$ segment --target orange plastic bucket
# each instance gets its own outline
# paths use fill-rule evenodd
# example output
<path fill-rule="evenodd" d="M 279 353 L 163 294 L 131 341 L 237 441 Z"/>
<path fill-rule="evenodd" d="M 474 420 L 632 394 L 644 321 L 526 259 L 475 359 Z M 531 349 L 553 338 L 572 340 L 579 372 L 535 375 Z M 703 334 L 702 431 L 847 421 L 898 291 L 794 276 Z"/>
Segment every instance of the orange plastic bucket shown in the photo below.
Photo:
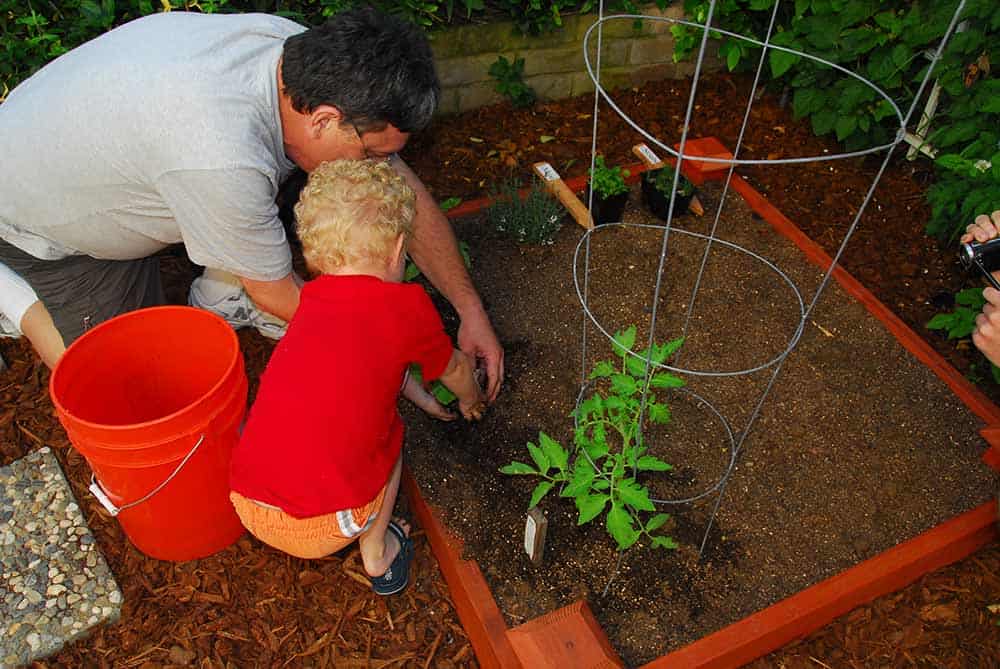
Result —
<path fill-rule="evenodd" d="M 154 558 L 181 561 L 207 556 L 235 542 L 244 530 L 228 498 L 230 459 L 246 409 L 247 381 L 238 339 L 228 324 L 216 315 L 186 306 L 162 306 L 131 312 L 106 321 L 84 334 L 66 350 L 50 377 L 50 394 L 73 446 L 88 460 L 94 475 L 91 490 L 118 519 L 127 537 L 140 551 Z"/>

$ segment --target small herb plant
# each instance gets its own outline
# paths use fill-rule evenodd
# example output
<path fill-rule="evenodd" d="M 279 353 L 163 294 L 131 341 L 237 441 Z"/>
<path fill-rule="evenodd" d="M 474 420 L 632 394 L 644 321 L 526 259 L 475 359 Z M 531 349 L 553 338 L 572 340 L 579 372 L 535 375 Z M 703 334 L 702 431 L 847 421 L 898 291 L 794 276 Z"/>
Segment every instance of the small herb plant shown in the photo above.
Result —
<path fill-rule="evenodd" d="M 672 170 L 664 169 L 659 169 L 654 171 L 645 173 L 644 177 L 653 184 L 657 191 L 669 198 L 673 187 L 674 173 Z M 680 175 L 677 188 L 677 196 L 686 197 L 693 195 L 696 189 L 693 183 L 683 175 Z"/>
<path fill-rule="evenodd" d="M 524 66 L 524 59 L 515 57 L 513 62 L 508 61 L 504 56 L 500 56 L 489 68 L 488 72 L 497 82 L 495 90 L 508 98 L 516 108 L 524 108 L 531 107 L 536 101 L 536 92 L 523 80 Z"/>
<path fill-rule="evenodd" d="M 956 309 L 952 312 L 936 314 L 925 326 L 932 330 L 944 330 L 948 340 L 964 339 L 970 336 L 976 327 L 975 320 L 986 304 L 982 288 L 975 287 L 965 289 L 956 293 L 955 298 Z M 989 362 L 993 381 L 1000 384 L 1000 368 Z"/>
<path fill-rule="evenodd" d="M 521 243 L 544 245 L 552 244 L 555 236 L 561 227 L 564 214 L 563 206 L 540 184 L 534 183 L 525 198 L 520 197 L 521 182 L 515 179 L 504 182 L 498 187 L 491 190 L 491 197 L 495 202 L 486 210 L 487 221 L 499 232 L 513 236 Z"/>
<path fill-rule="evenodd" d="M 684 386 L 683 379 L 655 367 L 668 359 L 682 345 L 682 338 L 633 353 L 637 329 L 633 326 L 614 335 L 614 350 L 618 360 L 597 362 L 589 376 L 598 389 L 574 410 L 575 426 L 572 451 L 568 450 L 543 432 L 539 432 L 539 444 L 526 444 L 533 464 L 515 461 L 499 470 L 504 474 L 536 476 L 544 479 L 534 488 L 528 508 L 537 505 L 549 492 L 558 487 L 560 497 L 574 499 L 579 514 L 578 525 L 592 521 L 606 511 L 606 527 L 621 551 L 631 547 L 644 535 L 654 547 L 672 549 L 678 546 L 671 537 L 654 533 L 668 521 L 670 515 L 662 513 L 644 519 L 644 514 L 656 511 L 647 487 L 638 480 L 636 473 L 670 471 L 671 465 L 648 453 L 639 430 L 643 390 L 649 388 L 644 411 L 650 423 L 664 425 L 670 422 L 671 411 L 656 395 L 656 391 Z M 651 364 L 647 375 L 647 358 Z"/>
<path fill-rule="evenodd" d="M 627 192 L 629 190 L 625 180 L 631 173 L 619 166 L 608 167 L 603 156 L 596 156 L 594 167 L 590 174 L 590 183 L 593 191 L 603 199 Z"/>

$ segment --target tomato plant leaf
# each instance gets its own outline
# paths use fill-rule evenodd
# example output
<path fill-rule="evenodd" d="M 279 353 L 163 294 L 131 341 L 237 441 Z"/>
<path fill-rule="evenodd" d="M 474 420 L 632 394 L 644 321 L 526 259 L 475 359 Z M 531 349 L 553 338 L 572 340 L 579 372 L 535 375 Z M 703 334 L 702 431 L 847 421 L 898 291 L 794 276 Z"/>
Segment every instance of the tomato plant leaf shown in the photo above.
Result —
<path fill-rule="evenodd" d="M 670 518 L 669 514 L 661 513 L 650 518 L 645 525 L 645 529 L 648 534 L 663 526 Z"/>
<path fill-rule="evenodd" d="M 615 367 L 610 361 L 599 361 L 594 367 L 589 377 L 589 379 L 610 377 L 616 371 Z"/>
<path fill-rule="evenodd" d="M 534 488 L 529 505 L 528 509 L 535 507 L 553 487 L 555 483 L 548 481 L 542 481 Z"/>
<path fill-rule="evenodd" d="M 576 503 L 579 513 L 578 525 L 582 525 L 592 520 L 600 514 L 604 509 L 610 497 L 607 495 L 591 495 L 587 494 L 576 497 Z"/>
<path fill-rule="evenodd" d="M 638 469 L 645 471 L 669 471 L 673 469 L 672 465 L 663 461 L 656 457 L 651 455 L 644 455 L 638 459 L 637 464 Z"/>
<path fill-rule="evenodd" d="M 652 538 L 652 546 L 655 548 L 663 548 L 672 550 L 678 548 L 678 545 L 673 538 L 665 536 L 656 536 Z"/>
<path fill-rule="evenodd" d="M 637 330 L 635 326 L 631 326 L 623 331 L 617 332 L 612 339 L 616 347 L 616 351 L 620 355 L 632 349 L 635 343 Z"/>
<path fill-rule="evenodd" d="M 543 432 L 539 432 L 539 444 L 549 463 L 564 472 L 568 464 L 568 453 L 560 444 Z"/>
<path fill-rule="evenodd" d="M 534 444 L 529 442 L 527 445 L 528 450 L 532 458 L 538 467 L 539 471 L 543 475 L 547 473 L 550 468 L 550 463 L 543 450 Z"/>
<path fill-rule="evenodd" d="M 647 489 L 636 482 L 635 479 L 629 478 L 623 480 L 618 488 L 619 497 L 623 503 L 635 509 L 642 511 L 655 511 L 655 507 L 649 498 L 649 494 Z"/>
<path fill-rule="evenodd" d="M 633 527 L 631 515 L 620 506 L 613 504 L 612 508 L 607 517 L 607 529 L 617 543 L 620 550 L 624 550 L 632 546 L 640 536 L 640 532 Z"/>
<path fill-rule="evenodd" d="M 501 467 L 499 471 L 505 474 L 512 475 L 538 475 L 539 473 L 536 469 L 527 464 L 516 461 L 514 461 L 503 467 Z"/>

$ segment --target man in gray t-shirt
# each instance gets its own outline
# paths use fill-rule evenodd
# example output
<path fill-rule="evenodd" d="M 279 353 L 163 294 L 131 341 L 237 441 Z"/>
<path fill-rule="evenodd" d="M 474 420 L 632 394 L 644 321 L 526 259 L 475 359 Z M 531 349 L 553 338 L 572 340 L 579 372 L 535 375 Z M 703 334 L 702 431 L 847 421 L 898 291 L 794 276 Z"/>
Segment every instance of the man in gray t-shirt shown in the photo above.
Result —
<path fill-rule="evenodd" d="M 274 337 L 297 308 L 301 279 L 292 271 L 291 255 L 275 201 L 281 182 L 298 166 L 308 172 L 323 161 L 341 158 L 389 160 L 417 192 L 417 217 L 410 255 L 455 307 L 462 320 L 458 345 L 486 364 L 491 400 L 497 395 L 503 374 L 503 353 L 459 255 L 451 227 L 421 182 L 397 155 L 411 133 L 429 124 L 440 90 L 426 38 L 412 26 L 367 8 L 340 13 L 322 26 L 308 30 L 286 19 L 262 14 L 212 15 L 178 12 L 156 14 L 123 25 L 59 57 L 12 91 L 0 111 L 0 260 L 29 283 L 51 315 L 59 335 L 67 345 L 86 328 L 119 313 L 162 301 L 156 252 L 182 241 L 192 261 L 208 268 L 191 292 L 191 302 L 234 318 L 237 312 Z M 22 320 L 22 328 L 34 344 L 38 335 Z"/>

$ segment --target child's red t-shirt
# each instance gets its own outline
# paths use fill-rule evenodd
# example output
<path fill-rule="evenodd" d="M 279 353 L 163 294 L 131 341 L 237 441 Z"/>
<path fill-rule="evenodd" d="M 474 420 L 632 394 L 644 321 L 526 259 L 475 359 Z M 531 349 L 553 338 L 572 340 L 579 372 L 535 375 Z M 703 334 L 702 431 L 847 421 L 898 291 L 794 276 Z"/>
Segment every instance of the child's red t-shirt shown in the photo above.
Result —
<path fill-rule="evenodd" d="M 295 517 L 305 518 L 361 506 L 373 500 L 387 481 L 402 446 L 403 424 L 397 410 L 397 399 L 408 364 L 417 362 L 425 380 L 434 380 L 445 371 L 454 348 L 428 295 L 420 285 L 385 282 L 368 275 L 324 275 L 304 285 L 299 306 L 284 337 L 277 345 L 262 376 L 259 389 L 240 440 L 232 455 L 231 489 L 248 498 L 276 506 Z"/>

